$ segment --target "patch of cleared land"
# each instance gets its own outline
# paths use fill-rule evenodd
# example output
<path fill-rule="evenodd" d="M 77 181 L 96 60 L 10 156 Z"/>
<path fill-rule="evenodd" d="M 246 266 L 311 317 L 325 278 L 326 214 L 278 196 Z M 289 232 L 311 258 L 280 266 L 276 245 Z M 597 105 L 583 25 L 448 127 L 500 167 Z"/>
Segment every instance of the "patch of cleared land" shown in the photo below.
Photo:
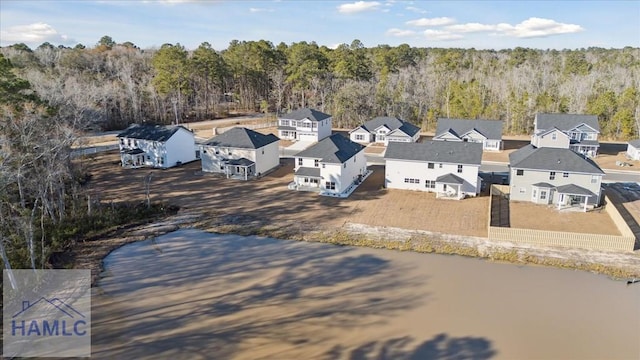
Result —
<path fill-rule="evenodd" d="M 293 179 L 293 160 L 281 159 L 282 166 L 270 174 L 258 180 L 246 181 L 230 180 L 218 175 L 202 173 L 198 161 L 176 168 L 163 170 L 155 169 L 123 169 L 118 164 L 119 158 L 117 152 L 102 153 L 91 160 L 84 159 L 85 167 L 94 175 L 90 185 L 93 198 L 105 201 L 144 200 L 144 176 L 153 172 L 150 192 L 152 201 L 167 201 L 189 210 L 209 211 L 241 217 L 243 221 L 258 221 L 263 224 L 293 223 L 302 228 L 337 228 L 348 222 L 474 236 L 487 236 L 487 212 L 489 197 L 482 197 L 460 201 L 436 199 L 433 194 L 418 192 L 383 189 L 385 169 L 381 166 L 370 167 L 374 172 L 347 200 L 319 196 L 315 193 L 291 191 L 286 187 Z"/>
<path fill-rule="evenodd" d="M 509 203 L 510 219 L 510 227 L 515 228 L 569 232 L 594 234 L 621 235 L 617 228 L 606 211 L 600 210 L 585 212 L 573 210 L 558 210 L 551 206 L 546 206 L 525 202 L 518 202 L 514 201 Z"/>

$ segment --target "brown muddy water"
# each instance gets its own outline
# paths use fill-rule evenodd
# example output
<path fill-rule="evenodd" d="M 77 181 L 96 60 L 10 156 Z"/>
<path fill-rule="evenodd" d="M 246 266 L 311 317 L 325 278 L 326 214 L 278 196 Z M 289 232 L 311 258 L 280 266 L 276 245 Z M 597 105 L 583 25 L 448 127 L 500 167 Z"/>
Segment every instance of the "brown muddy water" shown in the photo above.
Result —
<path fill-rule="evenodd" d="M 92 315 L 93 357 L 108 359 L 407 359 L 640 359 L 640 284 L 630 285 L 590 273 L 541 267 L 525 267 L 454 256 L 435 255 L 215 234 L 190 229 L 178 231 L 147 241 L 126 245 L 105 258 L 105 271 L 94 292 Z"/>

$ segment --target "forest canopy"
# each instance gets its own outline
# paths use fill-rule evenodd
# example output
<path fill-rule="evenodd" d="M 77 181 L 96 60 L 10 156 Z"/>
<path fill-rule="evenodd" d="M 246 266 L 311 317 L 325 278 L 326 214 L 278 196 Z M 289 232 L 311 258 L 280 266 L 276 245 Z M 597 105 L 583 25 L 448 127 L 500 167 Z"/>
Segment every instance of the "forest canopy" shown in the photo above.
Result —
<path fill-rule="evenodd" d="M 92 48 L 81 45 L 70 48 L 45 43 L 32 50 L 23 43 L 1 48 L 0 53 L 14 65 L 16 75 L 30 84 L 33 91 L 51 106 L 82 121 L 87 129 L 121 129 L 130 124 L 144 121 L 165 124 L 173 122 L 176 116 L 183 122 L 226 116 L 230 110 L 280 112 L 307 106 L 332 114 L 337 127 L 351 128 L 375 116 L 397 116 L 429 130 L 434 129 L 437 117 L 494 119 L 505 121 L 505 133 L 522 134 L 530 133 L 535 112 L 585 113 L 598 115 L 602 130 L 602 137 L 622 140 L 638 137 L 640 122 L 640 48 L 607 49 L 545 50 L 522 48 L 495 50 L 415 48 L 408 45 L 365 47 L 358 39 L 333 49 L 310 42 L 275 45 L 268 41 L 232 41 L 225 50 L 217 51 L 207 42 L 190 51 L 179 44 L 164 44 L 159 48 L 141 49 L 131 42 L 118 43 L 105 35 Z"/>

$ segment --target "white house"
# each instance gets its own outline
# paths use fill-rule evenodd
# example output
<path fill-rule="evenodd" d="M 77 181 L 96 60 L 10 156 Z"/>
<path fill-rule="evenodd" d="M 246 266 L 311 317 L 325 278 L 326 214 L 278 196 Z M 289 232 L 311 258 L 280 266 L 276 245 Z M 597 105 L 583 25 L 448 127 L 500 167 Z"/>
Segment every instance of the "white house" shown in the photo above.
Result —
<path fill-rule="evenodd" d="M 435 192 L 438 198 L 462 199 L 466 196 L 476 196 L 481 190 L 481 180 L 478 174 L 483 152 L 482 143 L 438 141 L 426 141 L 421 143 L 390 143 L 387 148 L 385 156 L 385 184 L 386 188 Z"/>
<path fill-rule="evenodd" d="M 132 125 L 118 135 L 122 167 L 136 168 L 146 166 L 158 168 L 167 168 L 193 161 L 197 158 L 194 134 L 189 130 L 181 126 L 172 126 L 168 127 L 153 125 Z"/>
<path fill-rule="evenodd" d="M 498 151 L 503 148 L 502 139 L 502 131 L 503 125 L 502 121 L 494 120 L 484 120 L 478 119 L 474 120 L 462 119 L 438 118 L 436 132 L 432 140 L 441 141 L 452 141 L 467 142 L 482 143 L 484 150 L 491 151 Z"/>
<path fill-rule="evenodd" d="M 636 139 L 636 140 L 629 141 L 626 153 L 627 157 L 632 160 L 640 160 L 640 139 Z"/>
<path fill-rule="evenodd" d="M 390 142 L 415 142 L 419 139 L 420 133 L 420 128 L 410 123 L 394 117 L 377 117 L 352 130 L 349 134 L 351 140 L 362 144 L 366 144 L 376 142 L 383 143 L 386 145 Z"/>
<path fill-rule="evenodd" d="M 510 168 L 510 201 L 527 201 L 539 204 L 553 204 L 559 208 L 572 207 L 580 207 L 586 211 L 589 206 L 596 206 L 600 203 L 601 191 L 601 183 L 604 173 L 596 163 L 569 149 L 555 148 L 537 148 L 531 144 L 509 154 Z"/>
<path fill-rule="evenodd" d="M 599 147 L 598 136 L 600 129 L 598 119 L 596 115 L 575 114 L 563 114 L 537 113 L 534 119 L 534 132 L 531 143 L 537 147 L 558 147 L 567 148 L 588 157 L 596 157 Z M 550 141 L 548 135 L 556 132 L 553 129 L 561 130 L 569 139 L 568 147 L 564 147 L 566 140 L 558 138 L 559 141 Z M 539 139 L 546 136 L 546 140 Z"/>
<path fill-rule="evenodd" d="M 208 140 L 200 145 L 201 153 L 202 170 L 206 172 L 223 173 L 229 178 L 237 178 L 245 180 L 264 175 L 279 165 L 279 139 L 273 134 L 265 135 L 249 129 L 240 127 L 235 127 L 223 133 Z"/>
<path fill-rule="evenodd" d="M 292 190 L 317 191 L 324 195 L 347 197 L 369 174 L 364 153 L 364 146 L 356 143 L 339 134 L 334 134 L 295 155 L 294 180 L 289 186 Z"/>
<path fill-rule="evenodd" d="M 309 142 L 317 142 L 331 135 L 332 121 L 332 116 L 313 109 L 304 108 L 285 114 L 278 115 L 278 135 L 280 139 L 291 140 L 295 140 Z"/>

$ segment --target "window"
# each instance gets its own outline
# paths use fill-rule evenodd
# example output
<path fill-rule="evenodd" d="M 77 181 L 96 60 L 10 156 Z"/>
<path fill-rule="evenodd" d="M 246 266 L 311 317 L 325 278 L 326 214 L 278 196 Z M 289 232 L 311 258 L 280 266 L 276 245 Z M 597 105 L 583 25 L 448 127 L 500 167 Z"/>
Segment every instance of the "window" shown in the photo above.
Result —
<path fill-rule="evenodd" d="M 365 140 L 365 136 L 362 134 L 356 134 L 355 136 L 355 140 L 359 141 L 363 141 Z"/>
<path fill-rule="evenodd" d="M 463 165 L 458 165 L 457 168 L 457 173 L 462 173 L 463 171 Z"/>
<path fill-rule="evenodd" d="M 347 169 L 346 168 L 346 163 L 344 163 L 343 166 L 343 168 Z"/>
<path fill-rule="evenodd" d="M 164 159 L 165 158 L 161 157 L 159 159 L 159 164 L 162 165 L 164 164 Z"/>
<path fill-rule="evenodd" d="M 290 122 L 289 124 L 289 120 L 281 120 L 281 125 L 284 126 L 289 126 Z"/>
<path fill-rule="evenodd" d="M 404 181 L 405 183 L 418 184 L 420 183 L 419 179 L 409 178 L 404 178 Z"/>
<path fill-rule="evenodd" d="M 523 176 L 524 172 L 525 171 L 521 169 L 517 169 L 516 172 L 516 176 Z"/>
<path fill-rule="evenodd" d="M 436 185 L 436 182 L 432 180 L 425 180 L 425 187 L 429 189 L 435 189 Z"/>
<path fill-rule="evenodd" d="M 547 194 L 547 192 L 546 191 L 542 191 L 541 189 L 540 194 L 540 199 L 542 200 L 546 200 Z"/>
<path fill-rule="evenodd" d="M 325 184 L 325 188 L 331 190 L 335 190 L 336 188 L 336 183 L 334 182 L 326 182 Z"/>
<path fill-rule="evenodd" d="M 552 140 L 556 140 L 557 138 L 557 133 L 555 132 L 553 133 L 552 134 Z"/>
<path fill-rule="evenodd" d="M 302 166 L 303 164 L 303 160 L 302 158 L 298 158 L 298 166 Z"/>
<path fill-rule="evenodd" d="M 591 182 L 592 184 L 596 184 L 598 181 L 599 177 L 595 175 L 594 174 L 591 178 Z"/>
<path fill-rule="evenodd" d="M 150 155 L 147 155 L 146 157 L 147 161 L 150 161 L 151 159 Z"/>
<path fill-rule="evenodd" d="M 262 149 L 261 152 L 262 155 L 264 155 L 264 149 Z"/>
<path fill-rule="evenodd" d="M 125 140 L 122 138 L 120 138 L 120 144 L 123 145 L 125 144 Z"/>
<path fill-rule="evenodd" d="M 569 173 L 567 172 L 563 172 L 563 178 L 568 178 L 569 177 Z"/>
<path fill-rule="evenodd" d="M 532 191 L 532 198 L 535 199 L 537 198 L 537 189 L 533 188 Z"/>
<path fill-rule="evenodd" d="M 428 169 L 434 169 L 434 163 L 428 163 L 427 165 Z"/>
<path fill-rule="evenodd" d="M 314 167 L 319 167 L 319 161 L 318 159 L 314 159 Z"/>
<path fill-rule="evenodd" d="M 439 165 L 440 170 L 441 169 L 443 168 L 443 164 L 441 162 Z"/>
<path fill-rule="evenodd" d="M 322 167 L 323 168 L 325 168 L 325 164 L 323 162 Z"/>
<path fill-rule="evenodd" d="M 220 165 L 220 170 L 224 170 L 224 165 Z"/>
<path fill-rule="evenodd" d="M 522 187 L 519 189 L 520 194 L 521 193 L 522 194 L 526 193 L 526 188 Z"/>
<path fill-rule="evenodd" d="M 549 179 L 550 180 L 554 180 L 555 178 L 556 172 L 550 172 Z"/>

